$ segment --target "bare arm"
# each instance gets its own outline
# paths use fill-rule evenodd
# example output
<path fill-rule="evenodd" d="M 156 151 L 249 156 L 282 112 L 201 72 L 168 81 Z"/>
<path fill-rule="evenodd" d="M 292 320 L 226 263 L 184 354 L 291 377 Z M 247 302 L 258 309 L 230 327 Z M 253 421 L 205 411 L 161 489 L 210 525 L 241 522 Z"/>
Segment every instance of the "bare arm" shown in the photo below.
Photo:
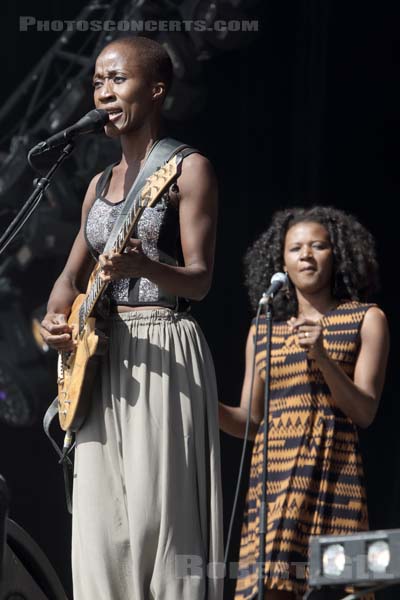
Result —
<path fill-rule="evenodd" d="M 193 154 L 183 161 L 182 172 L 178 180 L 180 195 L 179 212 L 181 241 L 184 260 L 184 266 L 178 267 L 167 265 L 150 259 L 142 253 L 139 240 L 132 240 L 131 249 L 128 253 L 99 258 L 103 268 L 102 277 L 104 281 L 126 277 L 146 277 L 168 292 L 174 295 L 199 300 L 206 295 L 211 284 L 213 268 L 217 214 L 217 182 L 209 160 L 198 154 Z"/>
<path fill-rule="evenodd" d="M 304 320 L 301 325 L 299 320 L 294 328 L 299 332 L 299 342 L 305 349 L 309 348 L 309 354 L 316 362 L 330 390 L 334 404 L 359 427 L 368 427 L 372 422 L 376 414 L 383 388 L 389 349 L 389 334 L 386 318 L 383 312 L 377 307 L 371 307 L 365 315 L 360 332 L 361 344 L 355 367 L 354 380 L 351 380 L 336 362 L 332 360 L 324 349 L 322 341 L 322 329 L 319 324 Z M 309 334 L 307 338 L 301 337 L 307 330 Z"/>
<path fill-rule="evenodd" d="M 331 392 L 334 403 L 356 424 L 362 427 L 368 427 L 375 417 L 383 388 L 389 348 L 389 338 L 387 322 L 384 313 L 377 308 L 373 307 L 365 315 L 360 334 L 361 338 L 361 345 L 355 368 L 354 382 L 346 375 L 339 365 L 326 356 L 322 356 L 316 361 Z"/>
<path fill-rule="evenodd" d="M 47 313 L 41 324 L 41 334 L 47 344 L 59 350 L 70 349 L 71 345 L 71 331 L 66 322 L 72 305 L 76 297 L 84 291 L 91 271 L 94 265 L 94 261 L 90 255 L 84 235 L 84 229 L 88 213 L 95 198 L 95 186 L 100 175 L 97 175 L 91 182 L 86 193 L 82 208 L 81 225 L 64 268 L 54 285 L 49 298 L 47 308 Z"/>
<path fill-rule="evenodd" d="M 249 332 L 246 345 L 246 357 L 245 374 L 242 389 L 240 406 L 234 407 L 219 403 L 219 415 L 220 427 L 224 432 L 236 437 L 243 438 L 245 433 L 246 423 L 251 390 L 252 389 L 252 401 L 249 438 L 254 440 L 260 423 L 264 415 L 264 381 L 262 380 L 256 366 L 254 374 L 253 389 L 251 386 L 252 372 L 254 356 L 254 337 L 255 329 L 253 325 Z"/>

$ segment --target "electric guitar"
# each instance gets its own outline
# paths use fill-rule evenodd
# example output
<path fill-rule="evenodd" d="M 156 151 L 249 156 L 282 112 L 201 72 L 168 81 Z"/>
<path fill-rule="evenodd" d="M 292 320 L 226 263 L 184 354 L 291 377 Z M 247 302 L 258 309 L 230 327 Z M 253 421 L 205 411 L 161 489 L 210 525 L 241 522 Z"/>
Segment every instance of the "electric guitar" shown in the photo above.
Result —
<path fill-rule="evenodd" d="M 99 277 L 100 269 L 98 262 L 90 275 L 88 286 L 85 294 L 80 294 L 74 301 L 68 321 L 68 325 L 72 328 L 72 338 L 76 345 L 72 352 L 59 352 L 58 363 L 58 402 L 60 426 L 65 431 L 77 431 L 83 423 L 89 408 L 93 387 L 95 374 L 99 358 L 107 350 L 107 337 L 96 325 L 95 309 L 109 284 Z M 138 201 L 133 203 L 122 224 L 112 250 L 118 253 L 122 253 L 131 234 L 144 209 L 156 204 L 165 190 L 177 176 L 182 159 L 182 155 L 175 155 L 163 166 L 154 172 L 146 181 L 141 191 Z"/>

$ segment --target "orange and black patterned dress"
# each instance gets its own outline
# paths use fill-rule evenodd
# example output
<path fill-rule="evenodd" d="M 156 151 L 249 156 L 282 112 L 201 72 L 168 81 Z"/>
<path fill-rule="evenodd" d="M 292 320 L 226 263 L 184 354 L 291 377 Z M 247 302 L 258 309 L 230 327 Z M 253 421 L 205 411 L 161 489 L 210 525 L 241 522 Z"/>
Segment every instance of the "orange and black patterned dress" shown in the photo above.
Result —
<path fill-rule="evenodd" d="M 362 464 L 356 427 L 332 402 L 330 392 L 316 364 L 298 344 L 296 335 L 290 334 L 286 321 L 273 324 L 271 367 L 271 387 L 267 493 L 268 513 L 268 528 L 266 548 L 266 588 L 292 591 L 303 595 L 307 587 L 308 544 L 310 535 L 333 534 L 340 535 L 368 529 L 368 521 Z M 261 423 L 253 448 L 249 487 L 242 531 L 236 600 L 249 600 L 257 594 L 257 568 L 259 545 L 259 511 L 262 481 L 262 427 Z M 349 377 L 353 377 L 360 340 L 360 328 L 366 312 L 372 305 L 353 302 L 343 302 L 335 309 L 326 313 L 322 320 L 325 347 L 331 358 L 338 363 Z M 256 365 L 261 377 L 265 380 L 265 361 L 266 325 L 265 320 L 261 322 L 257 339 Z"/>

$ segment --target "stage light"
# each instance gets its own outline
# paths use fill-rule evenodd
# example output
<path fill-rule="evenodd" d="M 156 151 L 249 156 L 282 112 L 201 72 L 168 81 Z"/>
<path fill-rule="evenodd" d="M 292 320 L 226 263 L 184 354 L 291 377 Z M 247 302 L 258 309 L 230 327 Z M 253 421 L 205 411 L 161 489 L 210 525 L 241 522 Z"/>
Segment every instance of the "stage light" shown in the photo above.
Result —
<path fill-rule="evenodd" d="M 351 586 L 357 588 L 363 588 L 367 586 L 385 585 L 389 586 L 400 583 L 400 529 L 363 532 L 339 536 L 315 536 L 310 539 L 310 571 L 309 584 L 311 588 Z"/>
<path fill-rule="evenodd" d="M 322 559 L 323 565 L 323 573 L 328 576 L 339 576 L 344 572 L 346 560 L 344 548 L 341 544 L 334 544 L 329 546 L 324 550 Z"/>
<path fill-rule="evenodd" d="M 390 563 L 390 559 L 391 557 L 389 545 L 386 541 L 379 541 L 371 544 L 368 548 L 368 553 L 367 557 L 368 563 L 368 567 L 372 572 L 377 573 L 386 573 L 388 567 Z"/>

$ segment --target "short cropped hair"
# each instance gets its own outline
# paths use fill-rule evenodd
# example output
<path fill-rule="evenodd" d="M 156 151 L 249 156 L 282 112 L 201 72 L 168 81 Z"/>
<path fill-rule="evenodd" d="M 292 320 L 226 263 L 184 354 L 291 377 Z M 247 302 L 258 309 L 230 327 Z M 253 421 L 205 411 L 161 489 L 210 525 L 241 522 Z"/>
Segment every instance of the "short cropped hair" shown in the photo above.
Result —
<path fill-rule="evenodd" d="M 166 95 L 171 85 L 173 77 L 173 67 L 171 59 L 168 53 L 163 46 L 154 40 L 146 37 L 136 36 L 126 36 L 114 39 L 102 49 L 101 53 L 108 47 L 120 45 L 127 46 L 135 51 L 144 70 L 144 72 L 149 81 L 160 81 L 164 83 L 166 88 Z"/>

